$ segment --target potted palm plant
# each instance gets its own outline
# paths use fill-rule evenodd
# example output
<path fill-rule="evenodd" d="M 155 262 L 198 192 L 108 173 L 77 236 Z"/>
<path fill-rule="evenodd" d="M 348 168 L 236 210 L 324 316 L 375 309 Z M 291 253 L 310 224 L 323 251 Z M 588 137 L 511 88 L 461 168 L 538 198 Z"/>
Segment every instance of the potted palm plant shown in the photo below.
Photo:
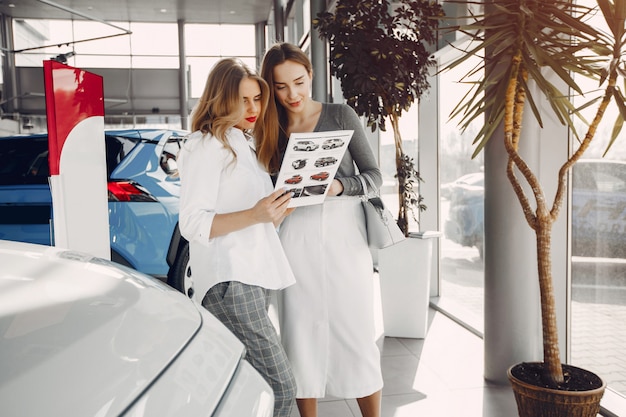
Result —
<path fill-rule="evenodd" d="M 419 212 L 426 209 L 418 188 L 422 179 L 412 157 L 405 153 L 398 120 L 430 87 L 428 80 L 429 72 L 435 63 L 428 48 L 437 42 L 438 18 L 444 15 L 443 8 L 432 0 L 399 0 L 393 10 L 388 0 L 337 0 L 334 11 L 319 13 L 312 25 L 329 44 L 330 71 L 340 82 L 344 98 L 357 114 L 366 118 L 368 126 L 385 130 L 387 121 L 392 125 L 395 147 L 395 162 L 398 187 L 398 211 L 397 222 L 404 235 L 423 239 L 408 239 L 401 243 L 379 251 L 378 255 L 385 333 L 390 336 L 407 337 L 424 337 L 426 330 L 430 276 L 428 265 L 432 263 L 432 239 L 423 233 L 409 233 L 411 218 L 417 223 Z M 414 279 L 417 269 L 424 273 L 420 279 Z M 403 262 L 412 262 L 404 267 Z"/>
<path fill-rule="evenodd" d="M 471 121 L 484 116 L 484 126 L 475 139 L 477 155 L 497 130 L 503 128 L 506 163 L 506 175 L 519 201 L 526 221 L 536 235 L 537 274 L 540 289 L 543 336 L 543 362 L 514 364 L 507 372 L 514 391 L 520 416 L 597 416 L 605 385 L 601 378 L 589 371 L 561 363 L 559 348 L 551 262 L 551 239 L 552 225 L 558 217 L 567 188 L 567 172 L 579 160 L 594 138 L 598 126 L 611 102 L 617 103 L 619 113 L 610 144 L 616 139 L 626 115 L 625 99 L 616 82 L 625 75 L 624 59 L 626 40 L 626 0 L 597 0 L 596 10 L 569 1 L 500 0 L 496 2 L 480 1 L 472 3 L 484 5 L 484 14 L 471 17 L 470 23 L 455 27 L 474 40 L 471 49 L 445 68 L 454 68 L 472 55 L 485 54 L 484 66 L 485 78 L 473 84 L 473 89 L 457 106 L 453 115 L 462 115 L 461 128 L 468 127 Z M 546 99 L 558 120 L 577 134 L 577 146 L 558 170 L 558 187 L 552 202 L 547 199 L 541 183 L 519 152 L 520 140 L 532 140 L 531 135 L 522 136 L 522 114 L 529 109 L 541 127 L 541 116 L 536 105 L 540 97 Z M 575 117 L 578 113 L 571 96 L 548 79 L 546 73 L 553 74 L 576 95 L 584 93 L 572 74 L 598 79 L 602 94 L 584 107 L 595 106 L 595 115 L 585 126 L 586 132 L 576 132 Z M 602 31 L 588 23 L 589 14 L 597 12 L 604 17 L 608 30 Z M 582 381 L 582 386 L 577 386 L 575 381 Z"/>

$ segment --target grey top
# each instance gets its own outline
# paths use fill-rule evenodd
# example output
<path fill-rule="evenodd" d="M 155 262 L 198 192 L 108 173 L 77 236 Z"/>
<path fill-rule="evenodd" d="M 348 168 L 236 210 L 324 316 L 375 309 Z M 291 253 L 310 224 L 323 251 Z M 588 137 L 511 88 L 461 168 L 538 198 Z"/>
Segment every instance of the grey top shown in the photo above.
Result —
<path fill-rule="evenodd" d="M 335 178 L 341 182 L 344 188 L 342 195 L 360 195 L 365 194 L 361 182 L 356 175 L 358 171 L 362 177 L 369 177 L 369 182 L 365 179 L 368 184 L 375 184 L 378 191 L 382 183 L 382 174 L 379 168 L 370 144 L 368 140 L 361 121 L 353 109 L 345 104 L 322 103 L 322 111 L 314 131 L 319 132 L 335 130 L 354 130 L 352 138 L 337 171 Z"/>

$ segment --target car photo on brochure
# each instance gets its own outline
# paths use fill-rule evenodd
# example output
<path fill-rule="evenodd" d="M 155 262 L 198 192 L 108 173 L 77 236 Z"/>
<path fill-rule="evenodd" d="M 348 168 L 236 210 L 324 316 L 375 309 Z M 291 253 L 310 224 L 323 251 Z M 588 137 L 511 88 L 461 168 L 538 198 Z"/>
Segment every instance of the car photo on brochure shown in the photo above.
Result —
<path fill-rule="evenodd" d="M 328 179 L 330 174 L 326 171 L 321 171 L 323 172 L 319 172 L 310 176 L 310 179 L 318 181 L 324 181 Z"/>
<path fill-rule="evenodd" d="M 325 141 L 322 145 L 322 149 L 331 149 L 343 146 L 344 145 L 344 141 L 340 139 L 336 138 L 332 139 L 329 139 Z"/>
<path fill-rule="evenodd" d="M 325 185 L 316 185 L 304 187 L 303 193 L 303 197 L 310 196 L 317 196 L 325 194 L 327 188 L 327 184 L 323 184 Z"/>
<path fill-rule="evenodd" d="M 292 167 L 295 169 L 301 169 L 305 167 L 307 159 L 297 159 L 292 162 Z"/>
<path fill-rule="evenodd" d="M 280 170 L 275 179 L 276 188 L 288 185 L 298 185 L 300 192 L 294 195 L 288 207 L 293 207 L 323 203 L 328 189 L 328 185 L 333 179 L 353 134 L 353 130 L 338 130 L 334 131 L 303 133 L 294 133 L 290 136 Z M 302 156 L 306 151 L 306 157 Z"/>
<path fill-rule="evenodd" d="M 293 175 L 293 176 L 285 180 L 284 183 L 289 184 L 296 184 L 300 183 L 303 179 L 304 178 L 300 175 Z"/>
<path fill-rule="evenodd" d="M 316 150 L 319 146 L 318 144 L 312 141 L 296 141 L 296 142 L 293 147 L 294 152 L 295 151 L 312 151 Z"/>

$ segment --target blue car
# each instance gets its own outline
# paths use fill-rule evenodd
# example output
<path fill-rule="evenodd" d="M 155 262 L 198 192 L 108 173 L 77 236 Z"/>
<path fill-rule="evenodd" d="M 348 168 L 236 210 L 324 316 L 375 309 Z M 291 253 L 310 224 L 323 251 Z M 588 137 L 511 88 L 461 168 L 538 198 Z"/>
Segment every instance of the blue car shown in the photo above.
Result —
<path fill-rule="evenodd" d="M 192 285 L 188 271 L 188 252 L 187 243 L 178 232 L 179 193 L 180 187 L 177 175 L 176 156 L 188 132 L 180 130 L 148 129 L 105 130 L 106 155 L 108 182 L 108 203 L 111 255 L 112 261 L 128 266 L 147 274 L 164 279 L 172 286 L 191 295 Z M 0 139 L 0 199 L 0 239 L 51 245 L 52 200 L 48 179 L 48 134 L 6 136 Z"/>

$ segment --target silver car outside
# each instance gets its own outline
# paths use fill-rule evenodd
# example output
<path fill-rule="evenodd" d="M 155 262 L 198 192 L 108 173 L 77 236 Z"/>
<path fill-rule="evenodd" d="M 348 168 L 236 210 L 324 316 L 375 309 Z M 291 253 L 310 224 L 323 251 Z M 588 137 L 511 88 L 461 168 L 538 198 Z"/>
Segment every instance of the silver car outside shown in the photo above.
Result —
<path fill-rule="evenodd" d="M 122 266 L 82 253 L 46 246 L 0 240 L 0 402 L 0 415 L 4 417 L 43 416 L 146 416 L 209 417 L 244 416 L 267 417 L 272 415 L 274 399 L 271 388 L 243 358 L 244 348 L 240 341 L 207 311 L 190 299 L 156 279 Z"/>

